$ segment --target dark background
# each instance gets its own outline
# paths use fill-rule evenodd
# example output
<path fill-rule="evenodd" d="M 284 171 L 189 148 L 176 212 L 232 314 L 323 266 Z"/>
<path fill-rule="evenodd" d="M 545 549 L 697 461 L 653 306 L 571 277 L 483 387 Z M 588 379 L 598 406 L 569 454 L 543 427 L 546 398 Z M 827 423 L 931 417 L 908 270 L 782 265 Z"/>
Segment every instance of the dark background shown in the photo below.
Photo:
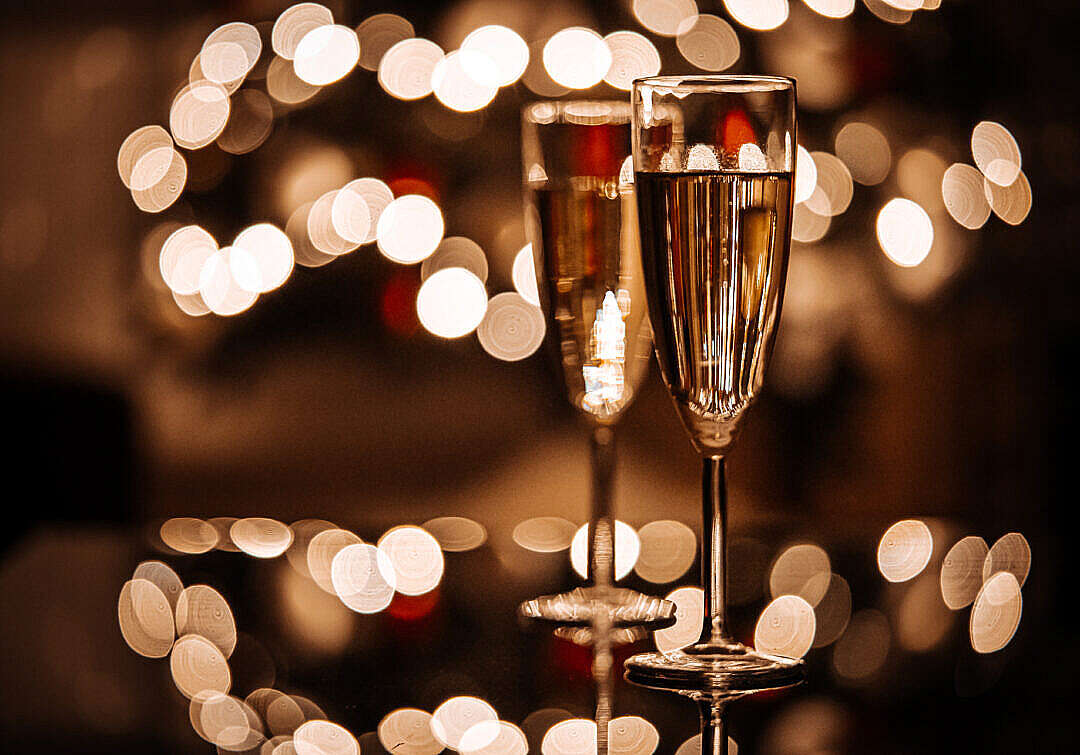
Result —
<path fill-rule="evenodd" d="M 277 119 L 270 140 L 252 155 L 228 156 L 213 145 L 189 157 L 189 189 L 162 217 L 139 213 L 115 173 L 116 149 L 138 125 L 167 122 L 169 101 L 206 33 L 229 20 L 272 21 L 288 2 L 140 3 L 7 3 L 0 19 L 0 407 L 8 429 L 6 509 L 0 554 L 1 638 L 0 733 L 13 752 L 205 752 L 163 662 L 136 657 L 124 644 L 116 624 L 115 596 L 140 559 L 164 557 L 188 584 L 204 581 L 225 593 L 251 646 L 249 678 L 306 694 L 359 737 L 396 706 L 434 707 L 453 694 L 477 694 L 514 723 L 550 705 L 588 716 L 592 696 L 587 653 L 515 621 L 517 601 L 576 583 L 563 554 L 544 558 L 515 547 L 508 537 L 515 523 L 534 515 L 586 519 L 586 444 L 542 353 L 518 364 L 496 362 L 470 337 L 448 343 L 429 335 L 392 303 L 419 284 L 418 269 L 398 267 L 366 247 L 322 269 L 297 268 L 287 284 L 238 317 L 187 319 L 146 272 L 145 240 L 162 220 L 201 223 L 221 239 L 260 219 L 280 223 L 285 170 L 304 149 L 340 150 L 356 174 L 425 181 L 436 194 L 450 233 L 477 239 L 490 258 L 489 293 L 511 289 L 510 262 L 524 241 L 520 208 L 517 110 L 536 96 L 517 83 L 476 116 L 450 114 L 433 100 L 395 101 L 362 69 Z M 780 548 L 805 539 L 822 545 L 852 587 L 855 608 L 879 608 L 893 622 L 908 585 L 888 585 L 873 557 L 883 530 L 902 517 L 924 518 L 938 536 L 927 578 L 935 579 L 945 550 L 963 535 L 1025 534 L 1034 551 L 1019 631 L 1004 651 L 977 657 L 967 639 L 966 610 L 950 617 L 938 643 L 917 653 L 893 638 L 884 668 L 860 685 L 833 673 L 829 648 L 811 651 L 805 688 L 739 704 L 731 724 L 741 752 L 1063 752 L 1070 749 L 1075 647 L 1071 473 L 1076 398 L 1068 375 L 1077 353 L 1075 296 L 1078 153 L 1074 3 L 947 0 L 904 25 L 886 24 L 860 4 L 846 21 L 842 56 L 851 91 L 836 104 L 801 113 L 801 141 L 829 151 L 838 125 L 856 117 L 871 119 L 889 135 L 894 161 L 910 147 L 929 146 L 948 162 L 970 162 L 970 129 L 983 118 L 1006 124 L 1020 144 L 1035 203 L 1024 224 L 1011 228 L 993 216 L 980 231 L 965 231 L 940 214 L 966 251 L 962 269 L 917 298 L 897 289 L 872 233 L 877 208 L 897 191 L 894 171 L 880 187 L 856 186 L 855 200 L 822 242 L 792 253 L 819 255 L 827 271 L 814 284 L 814 306 L 796 330 L 788 313 L 767 390 L 729 463 L 734 538 L 752 538 L 766 553 L 764 564 L 732 562 L 759 580 Z M 451 555 L 433 607 L 418 621 L 405 608 L 372 617 L 346 617 L 338 635 L 302 623 L 282 598 L 288 567 L 232 553 L 161 557 L 148 534 L 168 516 L 325 517 L 371 541 L 390 526 L 451 514 L 472 517 L 487 526 L 490 541 L 476 552 Z M 697 463 L 654 370 L 620 427 L 618 511 L 631 525 L 671 517 L 697 527 Z M 536 37 L 573 24 L 644 32 L 623 3 L 330 3 L 339 22 L 354 26 L 374 12 L 395 11 L 449 51 L 469 28 L 519 13 Z M 660 752 L 671 752 L 697 728 L 691 704 L 620 685 L 615 713 L 644 715 L 660 729 Z M 732 71 L 794 73 L 769 64 L 771 38 L 823 22 L 793 0 L 791 20 L 778 32 L 739 31 L 743 55 Z M 669 73 L 691 70 L 670 40 L 651 35 Z M 793 357 L 791 342 L 810 332 L 829 345 L 805 362 Z M 735 610 L 736 627 L 751 634 L 763 597 Z M 104 30 L 108 57 L 86 73 L 89 40 Z M 630 578 L 628 585 L 662 594 L 671 589 Z M 727 17 L 719 2 L 701 1 L 700 10 Z M 603 84 L 599 96 L 624 96 Z"/>

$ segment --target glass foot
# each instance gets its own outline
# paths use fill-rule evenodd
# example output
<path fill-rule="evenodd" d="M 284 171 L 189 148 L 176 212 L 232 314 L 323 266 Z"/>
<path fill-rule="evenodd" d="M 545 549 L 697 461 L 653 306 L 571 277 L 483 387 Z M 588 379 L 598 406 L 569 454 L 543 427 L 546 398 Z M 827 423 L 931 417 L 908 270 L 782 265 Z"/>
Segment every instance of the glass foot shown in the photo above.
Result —
<path fill-rule="evenodd" d="M 544 596 L 523 602 L 519 608 L 521 614 L 527 618 L 540 620 L 568 626 L 591 627 L 599 620 L 606 617 L 612 628 L 643 627 L 651 631 L 673 625 L 675 621 L 675 605 L 669 601 L 625 588 L 604 588 L 591 586 L 577 588 L 566 593 Z"/>
<path fill-rule="evenodd" d="M 734 699 L 759 692 L 792 686 L 805 681 L 803 660 L 760 653 L 739 643 L 731 642 L 723 644 L 699 644 L 665 654 L 657 652 L 639 654 L 627 659 L 625 666 L 625 678 L 633 684 L 654 689 L 670 691 L 697 698 L 707 697 L 717 701 Z"/>

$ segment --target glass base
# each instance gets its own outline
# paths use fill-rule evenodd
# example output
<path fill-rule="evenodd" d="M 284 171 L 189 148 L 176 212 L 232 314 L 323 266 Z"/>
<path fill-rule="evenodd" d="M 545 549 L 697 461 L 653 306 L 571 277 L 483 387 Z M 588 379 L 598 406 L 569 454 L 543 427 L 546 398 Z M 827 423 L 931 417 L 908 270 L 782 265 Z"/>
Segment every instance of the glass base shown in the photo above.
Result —
<path fill-rule="evenodd" d="M 527 618 L 555 623 L 566 626 L 592 627 L 599 619 L 606 618 L 611 628 L 644 627 L 652 632 L 675 624 L 675 605 L 669 601 L 625 588 L 604 588 L 591 586 L 576 588 L 566 593 L 544 596 L 523 602 L 519 608 L 520 613 Z"/>
<path fill-rule="evenodd" d="M 722 644 L 703 643 L 665 654 L 657 652 L 638 654 L 628 659 L 625 664 L 625 678 L 631 683 L 648 688 L 670 691 L 696 698 L 711 698 L 716 701 L 729 700 L 764 691 L 778 689 L 799 684 L 805 680 L 804 664 L 802 660 L 760 653 L 739 643 L 731 642 Z"/>

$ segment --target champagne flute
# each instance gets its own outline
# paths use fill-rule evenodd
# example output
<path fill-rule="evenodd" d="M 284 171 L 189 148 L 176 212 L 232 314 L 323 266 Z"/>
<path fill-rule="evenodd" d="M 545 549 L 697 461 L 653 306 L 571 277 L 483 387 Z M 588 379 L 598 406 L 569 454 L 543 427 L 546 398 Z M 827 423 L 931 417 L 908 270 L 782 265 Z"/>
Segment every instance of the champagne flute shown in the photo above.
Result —
<path fill-rule="evenodd" d="M 757 692 L 796 684 L 804 679 L 802 661 L 760 653 L 732 639 L 726 625 L 726 496 L 723 464 L 746 412 L 761 389 L 780 314 L 791 234 L 792 195 L 796 139 L 794 82 L 787 78 L 759 76 L 662 76 L 637 80 L 632 87 L 633 153 L 645 282 L 656 352 L 661 371 L 683 423 L 703 461 L 703 525 L 701 574 L 705 596 L 705 622 L 698 642 L 678 652 L 637 654 L 626 662 L 626 679 L 641 686 L 678 692 L 698 700 L 702 707 L 703 753 L 725 752 L 726 739 L 721 712 L 726 701 Z"/>
<path fill-rule="evenodd" d="M 527 601 L 520 608 L 525 616 L 573 626 L 594 626 L 600 617 L 605 632 L 610 628 L 644 625 L 659 627 L 674 623 L 674 606 L 668 601 L 615 586 L 615 523 L 613 507 L 615 456 L 614 426 L 632 400 L 647 370 L 651 339 L 642 274 L 637 218 L 629 153 L 631 112 L 628 103 L 615 101 L 558 101 L 532 103 L 522 110 L 522 149 L 526 204 L 526 229 L 532 246 L 541 304 L 547 320 L 547 341 L 558 362 L 567 398 L 582 418 L 590 437 L 592 482 L 587 564 L 591 586 Z"/>

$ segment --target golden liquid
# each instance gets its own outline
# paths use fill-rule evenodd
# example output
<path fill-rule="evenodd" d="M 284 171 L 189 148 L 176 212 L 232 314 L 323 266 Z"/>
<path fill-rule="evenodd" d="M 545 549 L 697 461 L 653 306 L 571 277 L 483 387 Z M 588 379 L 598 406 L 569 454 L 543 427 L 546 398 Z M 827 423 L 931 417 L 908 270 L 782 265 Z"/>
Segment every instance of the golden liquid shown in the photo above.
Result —
<path fill-rule="evenodd" d="M 647 370 L 651 337 L 642 278 L 635 198 L 632 185 L 619 185 L 617 178 L 575 177 L 564 187 L 530 188 L 528 192 L 535 221 L 531 232 L 543 308 L 548 321 L 548 335 L 555 343 L 569 400 L 576 407 L 603 424 L 613 422 L 629 404 Z"/>
<path fill-rule="evenodd" d="M 772 348 L 782 300 L 791 233 L 791 175 L 787 173 L 638 173 L 636 177 L 645 277 L 657 356 L 665 381 L 674 398 L 683 421 L 698 449 L 715 456 L 725 453 L 733 441 L 740 418 L 760 390 Z"/>

